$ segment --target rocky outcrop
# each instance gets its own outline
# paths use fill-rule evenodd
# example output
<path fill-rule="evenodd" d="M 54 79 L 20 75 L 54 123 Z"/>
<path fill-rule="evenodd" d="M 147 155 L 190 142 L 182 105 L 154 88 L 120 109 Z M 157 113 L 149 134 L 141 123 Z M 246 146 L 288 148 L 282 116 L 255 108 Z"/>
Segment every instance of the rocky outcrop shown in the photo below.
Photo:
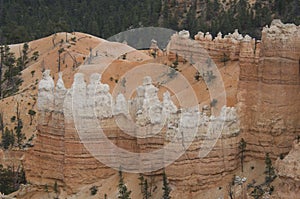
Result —
<path fill-rule="evenodd" d="M 240 78 L 238 92 L 238 101 L 239 113 L 241 120 L 241 130 L 246 139 L 247 145 L 248 157 L 264 159 L 265 153 L 269 153 L 273 158 L 277 158 L 281 154 L 286 154 L 291 148 L 292 142 L 300 131 L 300 126 L 299 122 L 300 114 L 300 68 L 299 64 L 300 56 L 300 27 L 292 24 L 283 24 L 278 20 L 274 20 L 269 28 L 265 27 L 262 33 L 262 42 L 256 42 L 256 46 L 249 42 L 245 41 L 241 43 L 240 58 Z"/>
<path fill-rule="evenodd" d="M 299 27 L 292 25 L 285 25 L 276 20 L 270 27 L 263 30 L 262 41 L 256 41 L 247 35 L 243 36 L 236 31 L 223 37 L 221 33 L 214 40 L 211 35 L 199 32 L 194 41 L 189 40 L 189 33 L 185 31 L 173 35 L 167 49 L 169 57 L 176 58 L 176 54 L 194 64 L 204 79 L 213 99 L 219 99 L 215 109 L 209 110 L 205 107 L 199 112 L 198 102 L 189 106 L 176 106 L 168 92 L 163 95 L 163 101 L 158 98 L 158 88 L 154 86 L 150 77 L 145 77 L 136 90 L 136 97 L 129 100 L 120 92 L 114 97 L 110 94 L 108 85 L 101 83 L 101 74 L 93 73 L 87 85 L 84 80 L 84 74 L 78 72 L 74 78 L 74 83 L 70 89 L 66 89 L 61 76 L 55 86 L 47 70 L 39 86 L 39 114 L 38 133 L 35 145 L 27 154 L 25 164 L 27 180 L 36 185 L 52 185 L 56 182 L 66 188 L 68 192 L 76 192 L 84 185 L 91 184 L 99 179 L 106 179 L 115 173 L 121 166 L 124 171 L 146 173 L 166 167 L 166 172 L 175 193 L 191 193 L 186 197 L 193 198 L 194 193 L 216 186 L 221 180 L 239 167 L 239 143 L 241 135 L 247 143 L 246 154 L 247 159 L 264 158 L 267 151 L 273 158 L 290 151 L 294 137 L 300 130 L 299 121 L 300 115 L 299 59 L 300 45 Z M 218 69 L 210 59 L 220 60 L 225 58 L 239 63 L 240 71 L 237 108 L 226 106 L 226 97 L 221 98 L 225 92 Z M 215 79 L 212 84 L 210 77 L 212 73 Z"/>
<path fill-rule="evenodd" d="M 137 88 L 138 96 L 129 103 L 121 93 L 114 100 L 109 92 L 109 86 L 100 82 L 102 76 L 98 74 L 91 74 L 89 85 L 85 84 L 83 74 L 77 73 L 74 78 L 74 83 L 70 89 L 65 89 L 61 76 L 55 88 L 48 71 L 44 71 L 44 79 L 39 83 L 39 102 L 40 118 L 38 126 L 38 134 L 35 145 L 27 154 L 25 164 L 27 180 L 34 184 L 42 186 L 52 185 L 56 182 L 70 192 L 76 192 L 84 185 L 91 184 L 99 179 L 105 179 L 111 176 L 121 166 L 124 171 L 145 173 L 159 170 L 164 167 L 173 186 L 176 186 L 178 190 L 195 192 L 212 186 L 224 176 L 237 168 L 239 164 L 238 158 L 238 147 L 239 121 L 235 108 L 223 107 L 219 115 L 213 115 L 209 116 L 195 108 L 186 108 L 176 107 L 170 98 L 170 94 L 166 92 L 162 101 L 157 97 L 158 89 L 153 85 L 150 77 L 145 77 L 142 85 Z M 63 109 L 59 108 L 63 103 Z M 54 104 L 54 108 L 50 108 Z"/>
<path fill-rule="evenodd" d="M 300 192 L 300 155 L 299 157 L 300 151 L 300 144 L 298 140 L 295 140 L 293 144 L 293 148 L 292 149 L 287 156 L 283 159 L 279 159 L 277 160 L 275 165 L 276 167 L 277 173 L 280 183 L 276 192 L 278 198 L 285 199 L 294 199 L 299 198 Z"/>

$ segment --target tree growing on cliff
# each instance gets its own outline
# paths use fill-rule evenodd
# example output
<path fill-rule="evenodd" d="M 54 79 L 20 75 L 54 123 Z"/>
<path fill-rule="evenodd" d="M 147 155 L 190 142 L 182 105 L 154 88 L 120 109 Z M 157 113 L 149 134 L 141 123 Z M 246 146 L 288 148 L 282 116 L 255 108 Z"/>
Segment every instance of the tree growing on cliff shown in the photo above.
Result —
<path fill-rule="evenodd" d="M 35 116 L 36 112 L 34 110 L 30 109 L 28 112 L 28 113 L 30 116 L 30 125 L 32 125 L 32 121 L 34 116 Z"/>
<path fill-rule="evenodd" d="M 18 147 L 21 149 L 22 147 L 22 143 L 24 139 L 26 139 L 25 135 L 23 132 L 22 134 L 23 124 L 21 117 L 20 116 L 19 102 L 17 102 L 16 112 L 17 118 L 16 118 L 17 120 L 16 121 L 17 123 L 15 127 L 16 134 Z"/>
<path fill-rule="evenodd" d="M 20 71 L 23 71 L 21 70 L 25 69 L 29 62 L 29 58 L 28 56 L 29 52 L 27 51 L 29 51 L 29 47 L 28 43 L 24 43 L 22 50 L 21 52 L 20 50 L 20 56 L 17 60 L 17 66 L 18 66 Z"/>
<path fill-rule="evenodd" d="M 244 161 L 244 154 L 246 147 L 246 143 L 244 139 L 242 137 L 239 143 L 240 156 L 241 160 L 241 167 L 243 173 Z"/>
<path fill-rule="evenodd" d="M 123 177 L 121 167 L 119 170 L 119 178 L 118 191 L 119 189 L 118 199 L 131 199 L 130 197 L 131 191 L 129 190 L 128 189 L 125 183 L 124 184 L 124 179 Z"/>
<path fill-rule="evenodd" d="M 0 192 L 5 194 L 9 194 L 19 189 L 20 184 L 26 184 L 25 173 L 22 166 L 21 165 L 16 169 L 15 170 L 14 166 L 2 167 L 4 166 L 0 164 Z"/>
<path fill-rule="evenodd" d="M 10 148 L 10 146 L 13 146 L 15 141 L 13 131 L 11 131 L 6 127 L 4 132 L 2 133 L 2 137 L 1 144 L 4 150 L 6 150 Z"/>
<path fill-rule="evenodd" d="M 269 184 L 276 178 L 275 170 L 272 164 L 272 161 L 269 156 L 269 153 L 266 153 L 265 162 L 265 171 L 264 173 L 266 174 L 265 181 L 268 185 Z"/>
<path fill-rule="evenodd" d="M 163 174 L 163 189 L 162 187 L 163 191 L 163 195 L 162 199 L 171 199 L 170 195 L 171 189 L 169 185 L 169 183 L 164 169 Z"/>
<path fill-rule="evenodd" d="M 4 112 L 0 111 L 0 130 L 3 134 L 4 130 L 4 126 L 5 128 L 3 117 L 3 113 Z"/>

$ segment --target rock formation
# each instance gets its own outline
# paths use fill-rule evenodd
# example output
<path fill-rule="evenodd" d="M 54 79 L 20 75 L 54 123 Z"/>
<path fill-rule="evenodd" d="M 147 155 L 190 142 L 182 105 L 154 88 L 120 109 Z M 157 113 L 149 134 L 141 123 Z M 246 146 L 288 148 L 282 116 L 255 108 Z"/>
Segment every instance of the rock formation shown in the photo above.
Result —
<path fill-rule="evenodd" d="M 65 186 L 69 192 L 75 192 L 85 184 L 90 184 L 98 178 L 104 179 L 116 172 L 96 159 L 95 154 L 90 154 L 89 147 L 82 145 L 88 140 L 82 140 L 79 131 L 83 129 L 92 136 L 96 127 L 89 119 L 95 117 L 100 123 L 108 139 L 119 147 L 136 152 L 152 152 L 148 149 L 158 149 L 172 142 L 178 143 L 186 153 L 167 168 L 169 178 L 179 189 L 196 191 L 210 186 L 222 178 L 221 172 L 225 174 L 237 168 L 238 162 L 235 158 L 238 152 L 237 147 L 237 136 L 239 132 L 238 119 L 234 108 L 223 107 L 221 115 L 210 117 L 194 108 L 189 108 L 179 111 L 170 98 L 170 93 L 166 92 L 161 102 L 158 98 L 157 93 L 158 89 L 153 85 L 150 77 L 145 77 L 142 85 L 137 88 L 137 96 L 130 107 L 127 106 L 129 104 L 122 94 L 118 94 L 115 100 L 109 95 L 109 86 L 100 82 L 101 74 L 91 74 L 90 83 L 86 86 L 83 74 L 77 73 L 74 78 L 74 82 L 70 90 L 65 90 L 61 75 L 55 89 L 41 89 L 53 84 L 53 79 L 49 77 L 49 71 L 45 71 L 43 80 L 39 85 L 40 115 L 48 114 L 38 122 L 38 137 L 35 145 L 26 157 L 27 179 L 32 183 L 39 185 L 54 184 L 56 180 L 60 186 Z M 146 134 L 150 133 L 151 137 L 133 137 L 124 135 L 115 119 L 121 117 L 129 118 L 130 108 L 136 111 L 133 121 L 138 128 L 130 128 L 136 132 L 131 135 L 139 134 L 140 128 L 147 128 Z M 204 150 L 215 144 L 209 142 L 213 133 L 217 135 L 217 131 L 222 132 L 221 138 L 216 144 L 209 156 L 205 157 L 199 157 L 199 151 Z M 50 111 L 46 104 L 56 104 L 59 108 L 63 103 L 63 107 L 59 112 L 57 109 Z M 162 156 L 163 159 L 149 161 L 163 165 L 171 157 Z M 191 166 L 191 161 L 202 169 L 187 169 L 185 173 L 179 172 Z M 220 145 L 230 144 L 231 148 L 221 149 Z M 153 132 L 159 125 L 161 129 L 156 136 Z M 115 153 L 115 157 L 110 155 L 109 159 L 122 157 Z M 188 185 L 184 182 L 186 178 L 190 178 Z M 202 186 L 198 186 L 200 178 Z M 215 168 L 216 164 L 223 166 Z M 50 99 L 49 96 L 56 96 Z"/>
<path fill-rule="evenodd" d="M 263 159 L 266 153 L 270 153 L 271 157 L 276 158 L 281 154 L 285 154 L 291 149 L 292 141 L 300 132 L 299 117 L 300 119 L 300 69 L 299 65 L 300 55 L 300 27 L 290 24 L 283 24 L 278 20 L 274 20 L 269 28 L 264 28 L 262 34 L 262 41 L 255 44 L 247 39 L 241 40 L 240 57 L 240 77 L 238 93 L 239 109 L 239 114 L 241 118 L 241 129 L 245 137 L 247 143 L 248 157 L 259 158 Z"/>
<path fill-rule="evenodd" d="M 292 149 L 287 156 L 283 159 L 279 159 L 277 160 L 275 165 L 277 170 L 277 173 L 280 183 L 276 192 L 277 193 L 277 197 L 283 199 L 295 199 L 299 197 L 300 193 L 300 155 L 299 157 L 300 151 L 300 142 L 296 139 L 293 144 L 293 148 Z"/>
<path fill-rule="evenodd" d="M 197 45 L 189 43 L 189 33 L 184 31 L 172 36 L 167 52 L 170 58 L 174 58 L 177 53 L 186 58 L 191 62 L 196 61 L 206 65 L 205 71 L 210 67 L 208 62 L 207 55 L 214 59 L 220 60 L 226 56 L 232 61 L 238 61 L 240 69 L 237 107 L 220 106 L 217 113 L 206 106 L 200 111 L 194 107 L 177 107 L 172 101 L 168 92 L 164 93 L 162 102 L 157 96 L 158 90 L 153 84 L 150 77 L 145 77 L 141 86 L 136 88 L 136 97 L 130 100 L 125 98 L 123 94 L 119 93 L 115 100 L 109 92 L 109 86 L 101 82 L 101 74 L 92 74 L 88 85 L 84 80 L 84 74 L 77 73 L 74 78 L 74 83 L 70 89 L 65 89 L 61 75 L 55 87 L 49 71 L 45 71 L 39 86 L 39 95 L 38 104 L 40 119 L 37 127 L 38 131 L 35 146 L 27 153 L 25 164 L 27 180 L 36 185 L 52 185 L 56 181 L 61 186 L 65 186 L 68 192 L 77 192 L 82 186 L 90 184 L 100 178 L 105 179 L 117 172 L 97 159 L 102 153 L 113 154 L 106 158 L 115 161 L 112 167 L 118 169 L 117 165 L 126 161 L 127 157 L 117 153 L 103 143 L 103 151 L 96 155 L 92 154 L 89 147 L 84 146 L 84 143 L 99 144 L 95 139 L 100 135 L 96 125 L 100 125 L 106 138 L 117 147 L 135 153 L 148 153 L 162 148 L 171 143 L 177 143 L 181 151 L 185 151 L 175 161 L 165 165 L 172 156 L 163 155 L 156 159 L 145 160 L 144 165 L 134 161 L 128 165 L 146 168 L 158 165 L 166 166 L 166 172 L 175 192 L 190 193 L 187 197 L 193 198 L 193 194 L 205 189 L 213 187 L 223 178 L 239 167 L 239 143 L 241 135 L 247 143 L 246 160 L 264 158 L 266 152 L 270 152 L 271 157 L 276 158 L 281 154 L 286 154 L 292 148 L 292 141 L 300 131 L 299 121 L 300 115 L 300 83 L 299 79 L 300 41 L 300 30 L 299 26 L 274 21 L 269 28 L 264 28 L 261 41 L 257 41 L 247 35 L 243 37 L 237 30 L 233 33 L 223 37 L 220 32 L 214 40 L 211 34 L 199 32 L 195 37 Z M 288 182 L 299 190 L 299 176 L 291 163 L 297 166 L 297 161 L 289 155 L 284 160 L 278 163 L 278 175 L 283 181 L 283 189 Z M 83 130 L 86 134 L 85 141 L 80 137 L 78 130 Z M 290 154 L 298 153 L 298 144 Z M 295 172 L 289 176 L 286 171 Z M 203 47 L 198 49 L 198 44 Z M 217 89 L 215 93 L 221 93 Z M 280 192 L 285 193 L 286 189 Z"/>

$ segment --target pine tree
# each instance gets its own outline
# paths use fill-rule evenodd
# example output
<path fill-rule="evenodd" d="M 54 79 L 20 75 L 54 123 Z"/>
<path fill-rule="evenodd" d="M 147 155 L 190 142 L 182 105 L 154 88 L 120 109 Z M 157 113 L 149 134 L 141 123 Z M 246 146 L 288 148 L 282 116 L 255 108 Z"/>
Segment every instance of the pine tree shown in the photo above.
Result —
<path fill-rule="evenodd" d="M 2 74 L 3 62 L 4 50 L 4 46 L 0 44 L 0 99 L 2 99 Z"/>
<path fill-rule="evenodd" d="M 239 147 L 241 155 L 240 157 L 241 159 L 241 167 L 243 173 L 244 159 L 244 154 L 246 146 L 246 143 L 243 138 L 242 138 L 240 142 L 239 143 Z"/>
<path fill-rule="evenodd" d="M 21 74 L 19 68 L 14 66 L 16 61 L 15 58 L 14 53 L 10 52 L 10 48 L 6 45 L 4 46 L 0 46 L 0 52 L 1 56 L 0 63 L 0 71 L 1 75 L 0 82 L 0 90 L 1 90 L 0 94 L 0 98 L 8 97 L 18 91 L 18 88 L 22 81 L 20 77 Z M 3 71 L 5 71 L 4 76 L 3 75 Z"/>
<path fill-rule="evenodd" d="M 15 142 L 14 138 L 13 131 L 11 131 L 6 127 L 3 133 L 2 134 L 2 139 L 1 144 L 4 150 L 5 148 L 5 150 L 9 149 L 9 147 L 14 145 L 14 140 Z"/>
<path fill-rule="evenodd" d="M 164 169 L 163 174 L 163 189 L 162 187 L 163 191 L 163 195 L 162 199 L 171 199 L 170 195 L 171 189 L 169 185 L 169 183 Z"/>
<path fill-rule="evenodd" d="M 19 102 L 17 102 L 16 112 L 17 118 L 17 125 L 15 127 L 16 134 L 18 147 L 21 149 L 22 147 L 22 143 L 25 138 L 25 135 L 26 134 L 22 133 L 23 123 L 21 117 L 20 118 Z"/>
<path fill-rule="evenodd" d="M 35 116 L 36 112 L 34 110 L 30 109 L 28 112 L 28 113 L 30 116 L 30 125 L 32 125 L 32 121 L 34 116 Z"/>
<path fill-rule="evenodd" d="M 28 43 L 25 43 L 23 46 L 23 48 L 21 52 L 20 51 L 20 56 L 17 60 L 17 66 L 18 66 L 20 71 L 23 71 L 21 70 L 25 69 L 29 62 L 28 51 L 29 51 L 29 47 Z"/>
<path fill-rule="evenodd" d="M 5 128 L 3 117 L 3 113 L 4 112 L 0 111 L 0 130 L 3 134 L 4 130 L 4 126 Z"/>
<path fill-rule="evenodd" d="M 118 188 L 119 192 L 118 199 L 131 199 L 130 197 L 131 191 L 128 190 L 126 184 L 124 183 L 124 179 L 122 174 L 122 170 L 120 168 L 119 173 L 119 181 Z"/>
<path fill-rule="evenodd" d="M 266 167 L 265 168 L 265 172 L 264 172 L 266 175 L 265 179 L 266 183 L 270 184 L 274 179 L 276 176 L 274 167 L 272 166 L 272 162 L 269 156 L 269 153 L 266 153 L 265 162 Z"/>

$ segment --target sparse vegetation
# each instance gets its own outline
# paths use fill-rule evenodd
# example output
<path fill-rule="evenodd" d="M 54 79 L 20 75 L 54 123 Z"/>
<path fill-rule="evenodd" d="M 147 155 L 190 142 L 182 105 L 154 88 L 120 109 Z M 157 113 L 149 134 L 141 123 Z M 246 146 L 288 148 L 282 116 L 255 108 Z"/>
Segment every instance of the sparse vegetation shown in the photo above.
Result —
<path fill-rule="evenodd" d="M 32 70 L 31 72 L 31 76 L 34 77 L 35 71 L 36 70 Z"/>
<path fill-rule="evenodd" d="M 39 57 L 39 51 L 35 51 L 32 55 L 31 60 L 36 61 L 37 61 L 37 60 Z"/>
<path fill-rule="evenodd" d="M 21 73 L 20 73 L 23 68 L 27 63 L 27 59 L 25 58 L 23 59 L 19 58 L 16 66 L 16 59 L 14 53 L 10 52 L 10 48 L 6 45 L 5 46 L 1 45 L 0 46 L 0 99 L 10 96 L 14 94 L 19 90 L 19 86 L 21 85 L 22 81 L 20 77 Z"/>
<path fill-rule="evenodd" d="M 6 195 L 11 193 L 19 189 L 19 186 L 22 184 L 26 184 L 25 172 L 24 171 L 22 165 L 16 168 L 13 166 L 4 167 L 4 166 L 0 164 L 0 192 L 6 194 Z"/>
<path fill-rule="evenodd" d="M 276 178 L 275 170 L 272 164 L 272 162 L 269 156 L 269 153 L 266 153 L 265 162 L 265 171 L 264 173 L 266 174 L 265 181 L 268 185 L 269 184 Z"/>
<path fill-rule="evenodd" d="M 206 71 L 205 78 L 206 76 L 206 81 L 207 83 L 211 83 L 213 79 L 214 80 L 216 77 L 213 73 L 213 71 Z"/>
<path fill-rule="evenodd" d="M 244 167 L 244 154 L 246 147 L 246 143 L 244 139 L 242 137 L 239 143 L 240 156 L 241 162 L 241 168 L 242 172 L 245 170 L 243 169 Z"/>
<path fill-rule="evenodd" d="M 118 199 L 130 199 L 130 197 L 131 191 L 129 190 L 128 189 L 125 183 L 124 184 L 124 179 L 123 177 L 121 167 L 119 170 L 119 178 L 118 191 L 119 189 Z"/>
<path fill-rule="evenodd" d="M 171 199 L 170 195 L 171 189 L 169 185 L 169 183 L 164 169 L 163 172 L 163 189 L 162 187 L 163 191 L 163 195 L 162 199 Z"/>
<path fill-rule="evenodd" d="M 21 149 L 22 147 L 23 140 L 26 139 L 25 135 L 22 131 L 23 127 L 23 123 L 21 119 L 20 114 L 19 102 L 17 102 L 16 112 L 17 118 L 16 116 L 17 121 L 16 121 L 17 123 L 15 127 L 17 142 L 18 147 Z"/>
<path fill-rule="evenodd" d="M 224 53 L 223 54 L 223 55 L 220 61 L 223 62 L 224 66 L 226 65 L 226 64 L 230 59 L 228 55 Z"/>
<path fill-rule="evenodd" d="M 194 76 L 194 78 L 196 81 L 200 81 L 201 76 L 199 72 L 198 70 Z"/>
<path fill-rule="evenodd" d="M 20 71 L 21 71 L 26 68 L 30 60 L 28 56 L 29 52 L 29 47 L 28 43 L 24 43 L 22 51 L 20 51 L 20 56 L 17 60 L 17 66 L 18 66 Z"/>
<path fill-rule="evenodd" d="M 12 130 L 11 132 L 7 127 L 6 127 L 3 133 L 2 132 L 2 136 L 1 145 L 4 150 L 6 150 L 13 146 L 15 141 L 14 135 Z"/>
<path fill-rule="evenodd" d="M 34 110 L 30 109 L 28 112 L 28 113 L 30 116 L 30 125 L 32 125 L 32 121 L 36 113 Z"/>
<path fill-rule="evenodd" d="M 213 99 L 210 103 L 210 104 L 211 107 L 215 107 L 218 101 L 216 100 L 218 99 Z"/>
<path fill-rule="evenodd" d="M 98 190 L 98 187 L 96 186 L 92 186 L 90 189 L 91 195 L 96 195 Z"/>

